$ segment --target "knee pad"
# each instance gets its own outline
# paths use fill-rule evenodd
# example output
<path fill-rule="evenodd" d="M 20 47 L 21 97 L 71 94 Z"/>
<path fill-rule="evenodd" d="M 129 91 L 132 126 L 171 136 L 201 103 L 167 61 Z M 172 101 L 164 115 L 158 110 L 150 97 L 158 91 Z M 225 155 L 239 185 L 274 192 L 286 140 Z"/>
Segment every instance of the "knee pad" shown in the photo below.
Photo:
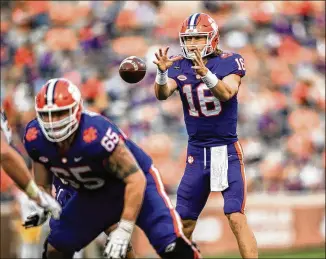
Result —
<path fill-rule="evenodd" d="M 163 253 L 160 253 L 160 257 L 163 259 L 177 259 L 181 258 L 188 259 L 196 259 L 201 258 L 200 254 L 197 248 L 190 243 L 187 243 L 183 238 L 179 237 L 172 243 L 168 245 Z"/>

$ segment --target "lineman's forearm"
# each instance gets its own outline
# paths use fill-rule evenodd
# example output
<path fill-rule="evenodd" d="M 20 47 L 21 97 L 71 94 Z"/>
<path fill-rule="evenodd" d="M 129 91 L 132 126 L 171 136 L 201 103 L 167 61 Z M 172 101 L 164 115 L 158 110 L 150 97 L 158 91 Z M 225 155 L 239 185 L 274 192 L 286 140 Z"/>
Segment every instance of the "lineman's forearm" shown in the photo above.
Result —
<path fill-rule="evenodd" d="M 32 176 L 27 167 L 25 162 L 21 156 L 19 155 L 17 151 L 12 148 L 8 148 L 10 149 L 5 153 L 2 153 L 1 158 L 1 165 L 4 170 L 9 176 L 19 187 L 21 189 L 24 191 L 27 187 L 29 183 L 32 179 Z"/>
<path fill-rule="evenodd" d="M 139 213 L 141 208 L 145 190 L 146 184 L 146 180 L 142 179 L 140 181 L 136 181 L 130 182 L 126 185 L 124 203 L 124 207 L 121 219 L 126 220 L 133 222 L 136 222 Z"/>

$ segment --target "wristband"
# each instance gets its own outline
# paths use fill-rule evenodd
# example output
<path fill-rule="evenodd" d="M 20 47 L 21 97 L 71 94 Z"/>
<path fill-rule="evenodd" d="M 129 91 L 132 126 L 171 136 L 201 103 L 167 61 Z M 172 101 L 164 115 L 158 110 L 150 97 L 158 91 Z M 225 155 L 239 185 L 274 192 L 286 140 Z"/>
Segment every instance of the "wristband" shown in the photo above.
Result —
<path fill-rule="evenodd" d="M 205 76 L 201 77 L 202 81 L 206 84 L 209 89 L 212 88 L 216 86 L 219 80 L 215 74 L 213 74 L 209 69 L 207 73 Z"/>
<path fill-rule="evenodd" d="M 123 219 L 121 219 L 118 226 L 129 233 L 132 233 L 133 231 L 133 230 L 135 223 L 131 221 Z"/>
<path fill-rule="evenodd" d="M 158 68 L 157 70 L 157 73 L 155 81 L 158 85 L 163 85 L 167 84 L 168 76 L 168 71 L 166 70 L 165 72 L 161 72 Z"/>
<path fill-rule="evenodd" d="M 25 189 L 26 194 L 31 198 L 37 198 L 39 194 L 40 190 L 36 184 L 33 180 L 30 180 L 26 188 Z"/>

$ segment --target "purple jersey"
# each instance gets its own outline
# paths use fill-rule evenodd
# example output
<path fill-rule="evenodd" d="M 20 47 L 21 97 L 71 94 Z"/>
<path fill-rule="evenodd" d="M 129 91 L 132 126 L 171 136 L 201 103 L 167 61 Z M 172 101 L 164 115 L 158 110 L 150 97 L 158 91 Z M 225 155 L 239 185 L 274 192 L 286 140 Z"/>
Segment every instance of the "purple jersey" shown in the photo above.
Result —
<path fill-rule="evenodd" d="M 144 232 L 158 254 L 163 253 L 167 247 L 182 235 L 181 222 L 166 194 L 158 171 L 152 164 L 152 159 L 132 141 L 127 139 L 123 132 L 115 125 L 103 116 L 88 112 L 83 112 L 78 130 L 68 152 L 63 157 L 58 151 L 56 144 L 48 141 L 43 134 L 37 120 L 31 121 L 27 126 L 24 142 L 26 149 L 33 160 L 42 164 L 56 176 L 53 183 L 56 189 L 56 198 L 62 206 L 62 213 L 59 220 L 50 219 L 50 225 L 51 231 L 46 241 L 59 251 L 72 254 L 86 246 L 101 233 L 120 220 L 124 207 L 124 201 L 125 185 L 123 181 L 110 176 L 103 163 L 114 151 L 119 141 L 124 141 L 126 145 L 134 156 L 146 176 L 146 187 L 142 205 L 136 223 Z"/>
<path fill-rule="evenodd" d="M 196 73 L 191 67 L 193 65 L 191 60 L 185 59 L 175 61 L 168 71 L 168 76 L 176 81 L 183 105 L 185 123 L 189 137 L 189 144 L 200 147 L 208 147 L 232 144 L 237 141 L 237 135 L 236 131 L 237 125 L 237 95 L 233 96 L 229 101 L 222 102 L 215 98 L 211 92 L 198 76 L 196 78 Z M 208 59 L 207 68 L 221 80 L 226 76 L 232 74 L 236 74 L 242 77 L 245 75 L 244 59 L 239 54 L 233 53 L 222 53 L 221 55 L 214 57 Z"/>
<path fill-rule="evenodd" d="M 107 161 L 109 157 L 115 149 L 119 141 L 124 141 L 126 145 L 134 156 L 144 172 L 148 172 L 153 160 L 132 141 L 126 138 L 125 134 L 114 124 L 107 119 L 99 114 L 85 111 L 82 114 L 79 127 L 74 140 L 66 154 L 62 155 L 58 152 L 57 144 L 48 141 L 44 135 L 36 118 L 27 125 L 24 140 L 25 147 L 30 157 L 35 161 L 42 164 L 65 184 L 69 185 L 77 190 L 96 190 L 108 184 L 121 189 L 122 181 L 111 176 L 106 170 L 103 161 Z"/>

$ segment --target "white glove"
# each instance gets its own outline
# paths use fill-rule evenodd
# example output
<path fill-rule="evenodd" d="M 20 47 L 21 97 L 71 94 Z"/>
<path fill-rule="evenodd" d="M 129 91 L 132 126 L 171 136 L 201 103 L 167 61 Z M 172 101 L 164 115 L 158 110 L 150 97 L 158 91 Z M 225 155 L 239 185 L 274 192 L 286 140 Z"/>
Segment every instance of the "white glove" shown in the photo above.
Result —
<path fill-rule="evenodd" d="M 39 198 L 38 205 L 44 209 L 46 211 L 51 213 L 53 218 L 58 220 L 60 217 L 60 216 L 62 209 L 59 203 L 50 195 L 44 191 L 40 190 L 39 194 Z"/>
<path fill-rule="evenodd" d="M 122 219 L 119 223 L 117 228 L 113 231 L 112 231 L 107 240 L 108 241 L 105 248 L 104 252 L 104 256 L 108 258 L 120 259 L 126 257 L 126 255 L 128 247 L 134 227 L 134 222 L 129 221 L 125 220 Z"/>
<path fill-rule="evenodd" d="M 28 216 L 23 225 L 26 228 L 35 227 L 43 224 L 48 218 L 49 214 L 53 214 L 52 215 L 54 219 L 58 219 L 60 218 L 61 210 L 62 210 L 60 205 L 54 198 L 44 191 L 40 190 L 39 189 L 38 196 L 38 197 L 35 202 L 34 200 L 30 200 L 31 204 L 31 209 L 34 211 Z"/>
<path fill-rule="evenodd" d="M 61 207 L 59 203 L 50 195 L 44 191 L 39 188 L 34 181 L 35 180 L 30 180 L 25 190 L 25 193 L 41 207 L 46 211 L 51 213 L 54 219 L 59 219 L 60 217 L 61 211 Z"/>
<path fill-rule="evenodd" d="M 46 222 L 50 213 L 44 209 L 40 207 L 32 200 L 30 200 L 30 208 L 33 212 L 28 216 L 23 225 L 25 228 L 29 228 L 39 226 Z"/>

